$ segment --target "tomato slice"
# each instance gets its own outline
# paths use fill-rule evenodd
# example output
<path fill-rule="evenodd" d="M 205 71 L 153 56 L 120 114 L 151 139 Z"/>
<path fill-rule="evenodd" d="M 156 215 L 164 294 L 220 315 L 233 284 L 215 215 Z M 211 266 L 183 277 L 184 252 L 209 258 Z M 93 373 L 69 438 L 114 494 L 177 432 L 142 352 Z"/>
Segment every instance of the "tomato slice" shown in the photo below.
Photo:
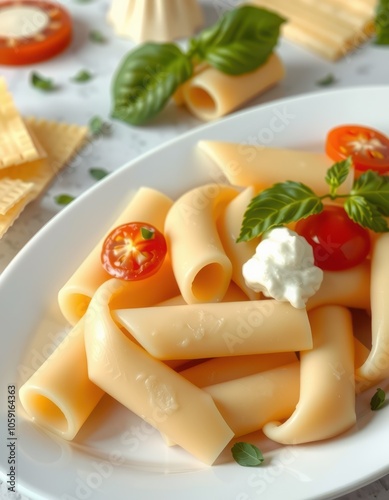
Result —
<path fill-rule="evenodd" d="M 339 161 L 351 156 L 353 160 L 355 169 L 360 171 L 373 170 L 379 173 L 384 173 L 389 171 L 389 138 L 378 131 L 361 125 L 343 125 L 332 129 L 327 133 L 326 144 L 326 154 L 334 161 Z"/>
<path fill-rule="evenodd" d="M 103 244 L 101 255 L 101 261 L 104 268 L 108 273 L 114 277 L 126 280 L 138 280 L 146 278 L 156 273 L 161 266 L 165 258 L 167 251 L 166 241 L 163 234 L 151 224 L 140 222 L 131 222 L 119 226 L 112 230 L 105 240 Z"/>
<path fill-rule="evenodd" d="M 0 64 L 9 65 L 24 65 L 36 63 L 53 57 L 65 49 L 71 41 L 72 35 L 72 22 L 71 17 L 65 8 L 58 3 L 45 0 L 5 0 L 0 3 Z"/>
<path fill-rule="evenodd" d="M 362 262 L 368 256 L 370 249 L 370 237 L 368 231 L 350 219 L 342 206 L 327 205 L 321 213 L 312 215 L 297 222 L 295 229 L 297 233 L 304 237 L 313 248 L 315 264 L 323 270 L 329 270 L 334 271 L 348 269 Z"/>

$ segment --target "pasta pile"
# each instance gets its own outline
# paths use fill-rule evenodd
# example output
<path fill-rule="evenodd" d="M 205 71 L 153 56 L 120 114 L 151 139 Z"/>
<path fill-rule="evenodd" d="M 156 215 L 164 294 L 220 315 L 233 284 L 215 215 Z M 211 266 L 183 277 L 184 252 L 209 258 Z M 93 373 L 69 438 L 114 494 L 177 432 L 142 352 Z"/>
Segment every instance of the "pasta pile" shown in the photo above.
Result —
<path fill-rule="evenodd" d="M 146 187 L 140 188 L 112 227 L 127 221 L 146 221 L 165 233 L 169 252 L 160 270 L 151 277 L 138 281 L 123 281 L 109 276 L 100 264 L 101 241 L 59 291 L 59 304 L 63 314 L 73 327 L 67 338 L 20 389 L 20 399 L 27 413 L 40 425 L 68 440 L 73 439 L 105 393 L 157 428 L 169 443 L 178 445 L 206 464 L 212 464 L 232 439 L 260 429 L 271 439 L 279 443 L 298 444 L 330 438 L 352 427 L 355 422 L 355 394 L 389 375 L 388 332 L 389 311 L 385 304 L 387 289 L 389 234 L 375 238 L 370 260 L 345 271 L 326 271 L 319 291 L 309 299 L 305 309 L 295 309 L 289 304 L 263 298 L 246 287 L 241 274 L 242 264 L 254 253 L 256 241 L 236 243 L 245 209 L 254 192 L 273 183 L 269 170 L 278 180 L 289 175 L 275 161 L 273 169 L 266 168 L 266 185 L 262 186 L 261 169 L 252 170 L 245 184 L 207 184 L 188 191 L 175 202 L 159 191 Z M 368 349 L 354 336 L 351 310 L 356 308 L 372 312 L 372 349 Z M 311 161 L 300 174 L 301 181 L 314 170 Z M 322 162 L 323 156 L 310 153 L 312 161 Z M 219 162 L 219 166 L 226 174 L 225 163 Z"/>

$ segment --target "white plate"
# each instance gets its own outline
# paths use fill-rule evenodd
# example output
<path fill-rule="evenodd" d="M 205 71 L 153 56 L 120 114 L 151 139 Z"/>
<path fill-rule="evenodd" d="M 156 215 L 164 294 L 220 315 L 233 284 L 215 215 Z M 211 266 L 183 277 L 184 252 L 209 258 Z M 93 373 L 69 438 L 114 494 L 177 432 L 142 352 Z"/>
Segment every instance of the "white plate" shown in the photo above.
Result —
<path fill-rule="evenodd" d="M 280 447 L 257 435 L 259 445 L 265 453 L 266 461 L 261 468 L 244 468 L 233 462 L 227 449 L 216 467 L 204 467 L 180 449 L 165 447 L 157 434 L 108 397 L 102 402 L 73 443 L 61 441 L 33 426 L 18 408 L 17 479 L 20 490 L 31 497 L 69 500 L 90 498 L 94 500 L 132 498 L 139 500 L 165 499 L 244 500 L 260 498 L 297 500 L 331 498 L 352 490 L 389 472 L 389 405 L 378 412 L 370 412 L 369 402 L 373 389 L 357 399 L 358 424 L 343 436 L 325 442 L 293 447 Z M 79 198 L 44 227 L 19 254 L 0 278 L 0 328 L 2 344 L 0 355 L 0 429 L 3 437 L 7 430 L 7 385 L 20 384 L 21 378 L 33 370 L 60 340 L 59 332 L 67 326 L 58 313 L 56 302 L 57 291 L 119 213 L 137 187 L 147 185 L 158 188 L 173 197 L 201 182 L 219 179 L 216 168 L 195 150 L 200 139 L 216 139 L 322 151 L 324 137 L 329 128 L 347 122 L 361 123 L 389 133 L 385 103 L 389 102 L 389 87 L 369 87 L 319 93 L 276 102 L 253 109 L 200 128 L 169 143 L 125 166 Z M 9 451 L 3 438 L 0 447 L 1 478 L 7 480 Z M 121 465 L 115 462 L 112 453 L 120 457 Z M 380 386 L 389 391 L 388 382 Z"/>

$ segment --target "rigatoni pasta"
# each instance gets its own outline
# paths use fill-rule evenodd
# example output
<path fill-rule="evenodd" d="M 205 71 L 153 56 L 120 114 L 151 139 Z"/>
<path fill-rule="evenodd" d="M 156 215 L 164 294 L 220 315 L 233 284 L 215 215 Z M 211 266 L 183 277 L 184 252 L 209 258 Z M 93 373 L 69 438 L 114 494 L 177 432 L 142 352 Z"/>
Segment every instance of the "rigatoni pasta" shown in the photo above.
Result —
<path fill-rule="evenodd" d="M 165 232 L 169 251 L 163 266 L 150 278 L 135 282 L 113 279 L 99 268 L 99 244 L 61 290 L 62 307 L 75 326 L 68 340 L 20 389 L 20 398 L 26 410 L 37 422 L 67 439 L 72 439 L 105 392 L 158 429 L 168 445 L 177 444 L 205 463 L 212 464 L 231 439 L 261 429 L 271 440 L 287 444 L 311 442 L 341 434 L 355 423 L 355 394 L 386 375 L 386 365 L 373 377 L 363 376 L 371 360 L 380 359 L 354 336 L 350 309 L 372 310 L 376 332 L 372 342 L 382 357 L 386 336 L 378 336 L 379 330 L 375 325 L 386 318 L 384 303 L 387 271 L 384 265 L 388 242 L 386 235 L 377 239 L 370 259 L 345 271 L 326 271 L 320 288 L 301 309 L 251 293 L 239 274 L 242 265 L 253 252 L 255 243 L 236 243 L 244 210 L 254 193 L 271 181 L 246 162 L 239 177 L 229 178 L 234 185 L 206 184 L 186 192 L 174 202 L 158 191 L 142 188 L 116 222 L 136 218 L 155 225 Z M 317 182 L 320 174 L 310 172 L 304 160 L 323 169 L 328 160 L 312 153 L 294 152 L 290 158 Z M 267 157 L 275 159 L 277 175 L 281 181 L 287 174 L 281 163 L 286 151 L 272 150 Z M 230 150 L 216 146 L 220 158 Z M 73 372 L 72 359 L 76 359 L 81 370 Z M 61 364 L 52 360 L 62 352 Z M 238 157 L 237 144 L 231 150 Z"/>
<path fill-rule="evenodd" d="M 313 348 L 300 353 L 301 375 L 300 396 L 295 411 L 287 421 L 283 423 L 269 422 L 264 425 L 263 432 L 272 440 L 285 444 L 297 444 L 320 440 L 332 437 L 341 433 L 350 428 L 356 422 L 355 404 L 354 359 L 351 313 L 346 309 L 339 306 L 322 306 L 309 313 L 310 321 L 312 326 Z"/>
<path fill-rule="evenodd" d="M 285 76 L 285 69 L 281 60 L 277 54 L 273 53 L 264 64 L 254 71 L 237 76 L 234 76 L 223 73 L 214 68 L 208 67 L 202 70 L 183 85 L 180 94 L 189 110 L 200 119 L 208 121 L 217 119 L 235 110 L 251 99 L 278 83 Z"/>
<path fill-rule="evenodd" d="M 65 318 L 73 325 L 84 315 L 91 298 L 101 284 L 112 277 L 101 267 L 101 251 L 102 239 L 89 254 L 79 267 L 59 291 L 58 300 L 61 311 Z M 131 199 L 128 205 L 122 212 L 113 224 L 112 228 L 129 221 L 149 222 L 158 229 L 163 229 L 166 215 L 173 203 L 171 199 L 157 190 L 144 187 L 137 191 Z M 162 299 L 153 300 L 152 296 L 155 286 L 147 281 L 140 281 L 132 283 L 131 301 L 139 299 L 139 305 L 149 298 L 148 303 L 152 304 Z M 169 261 L 163 268 L 166 289 L 176 287 Z"/>

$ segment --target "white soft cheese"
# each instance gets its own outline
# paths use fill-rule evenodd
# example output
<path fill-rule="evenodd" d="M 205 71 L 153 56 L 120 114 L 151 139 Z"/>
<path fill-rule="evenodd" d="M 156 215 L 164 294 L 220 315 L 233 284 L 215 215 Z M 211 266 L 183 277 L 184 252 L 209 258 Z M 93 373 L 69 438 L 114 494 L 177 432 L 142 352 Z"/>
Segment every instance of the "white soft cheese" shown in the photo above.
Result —
<path fill-rule="evenodd" d="M 286 228 L 275 228 L 268 233 L 266 237 L 257 246 L 255 255 L 243 265 L 242 272 L 247 286 L 257 292 L 261 292 L 266 296 L 281 301 L 288 301 L 296 308 L 304 308 L 306 302 L 320 287 L 323 277 L 323 271 L 314 265 L 313 250 L 305 238 Z"/>

